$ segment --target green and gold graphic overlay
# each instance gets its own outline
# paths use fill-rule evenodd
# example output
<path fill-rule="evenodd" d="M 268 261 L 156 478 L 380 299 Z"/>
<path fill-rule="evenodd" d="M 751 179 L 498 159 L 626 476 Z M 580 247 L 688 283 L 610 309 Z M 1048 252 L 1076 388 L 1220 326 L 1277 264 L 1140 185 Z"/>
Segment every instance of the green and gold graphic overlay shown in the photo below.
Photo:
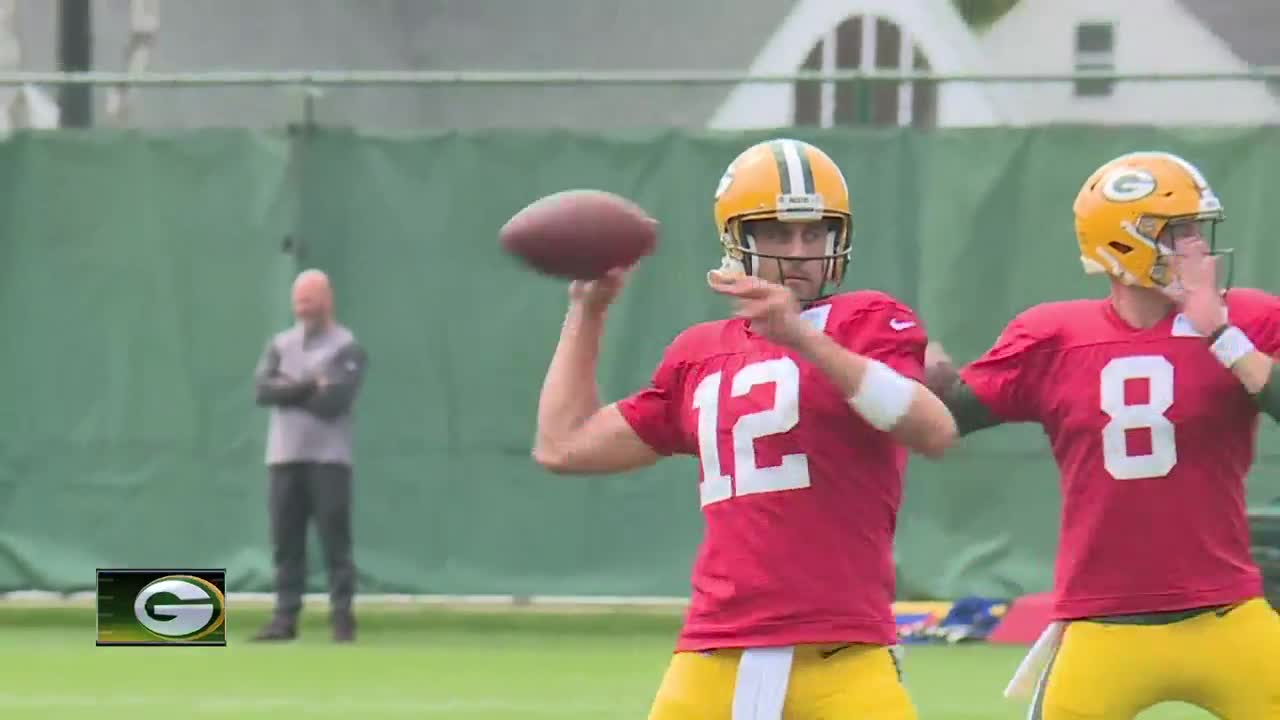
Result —
<path fill-rule="evenodd" d="M 97 574 L 97 646 L 226 646 L 225 569 L 98 569 Z"/>

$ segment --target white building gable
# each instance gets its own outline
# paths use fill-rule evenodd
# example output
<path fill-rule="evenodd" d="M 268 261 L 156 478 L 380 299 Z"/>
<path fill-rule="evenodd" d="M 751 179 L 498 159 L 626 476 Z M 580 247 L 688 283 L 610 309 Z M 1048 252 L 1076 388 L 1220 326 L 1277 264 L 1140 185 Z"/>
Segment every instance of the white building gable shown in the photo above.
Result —
<path fill-rule="evenodd" d="M 819 42 L 830 37 L 843 20 L 859 16 L 884 18 L 897 25 L 902 34 L 904 48 L 918 47 L 935 73 L 980 73 L 989 71 L 978 42 L 948 0 L 800 0 L 789 14 L 750 67 L 751 74 L 784 74 L 798 71 L 811 49 Z M 712 128 L 765 128 L 792 125 L 795 113 L 793 85 L 787 84 L 743 84 L 734 90 L 709 122 Z M 941 126 L 1016 124 L 1021 118 L 1017 106 L 1001 97 L 1002 89 L 971 84 L 944 84 L 938 89 L 937 124 Z M 873 44 L 863 41 L 860 67 L 867 69 L 874 67 Z M 864 29 L 875 25 L 864 23 Z"/>
<path fill-rule="evenodd" d="M 967 26 L 949 0 L 800 0 L 749 67 L 752 74 L 788 74 L 802 69 L 811 50 L 821 42 L 824 56 L 819 70 L 839 70 L 834 59 L 836 28 L 852 17 L 882 18 L 898 26 L 902 39 L 899 67 L 911 68 L 910 49 L 916 47 L 935 74 L 1070 74 L 1078 68 L 1109 69 L 1124 73 L 1164 73 L 1245 72 L 1249 67 L 1229 46 L 1175 0 L 1023 0 L 980 35 Z M 1032 83 L 940 83 L 937 91 L 934 124 L 940 127 L 1072 123 L 1183 125 L 1240 125 L 1280 122 L 1280 101 L 1262 82 L 1245 80 L 1204 82 Z M 743 84 L 733 90 L 709 123 L 711 127 L 728 129 L 784 127 L 796 123 L 798 90 L 794 84 Z M 863 22 L 860 60 L 852 67 L 874 69 L 875 23 Z M 817 124 L 831 126 L 832 88 L 827 83 L 820 102 L 826 110 Z M 899 109 L 910 105 L 910 92 L 903 84 Z M 911 125 L 910 111 L 899 112 L 898 124 Z"/>
<path fill-rule="evenodd" d="M 977 40 L 988 64 L 995 72 L 1066 74 L 1075 70 L 1078 60 L 1109 62 L 1119 73 L 1239 72 L 1249 69 L 1226 44 L 1201 24 L 1175 0 L 1022 0 Z M 1174 125 L 1211 124 L 1251 124 L 1280 120 L 1280 103 L 1260 81 L 1216 81 L 1211 83 L 1189 82 L 1125 82 L 1113 84 L 1109 94 L 1080 95 L 1072 83 L 1005 85 L 1005 89 L 1018 103 L 1026 121 L 1033 124 L 1052 122 L 1087 122 Z M 1108 25 L 1112 48 L 1111 53 L 1087 53 L 1082 57 L 1077 49 L 1077 30 L 1081 24 Z"/>

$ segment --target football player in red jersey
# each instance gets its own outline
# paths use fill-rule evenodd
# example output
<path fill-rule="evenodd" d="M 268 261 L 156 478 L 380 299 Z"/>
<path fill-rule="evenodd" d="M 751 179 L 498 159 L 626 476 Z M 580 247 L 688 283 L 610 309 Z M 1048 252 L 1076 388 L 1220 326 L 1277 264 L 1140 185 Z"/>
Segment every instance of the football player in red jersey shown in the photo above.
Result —
<path fill-rule="evenodd" d="M 1280 418 L 1280 386 L 1272 356 L 1280 351 L 1280 300 L 1254 289 L 1220 290 L 1213 236 L 1224 209 L 1199 171 L 1184 159 L 1161 152 L 1139 152 L 1112 159 L 1087 179 L 1074 204 L 1077 237 L 1086 272 L 1110 275 L 1109 298 L 1040 304 L 1016 316 L 986 355 L 955 373 L 940 346 L 930 347 L 929 380 L 952 409 L 962 434 L 1008 422 L 1036 422 L 1044 428 L 1060 471 L 1063 501 L 1052 623 L 1007 691 L 1032 695 L 1032 717 L 1047 720 L 1129 720 L 1146 708 L 1166 700 L 1193 703 L 1227 720 L 1280 719 L 1280 619 L 1264 600 L 1260 573 L 1251 558 L 1243 482 L 1252 463 L 1258 412 Z"/>
<path fill-rule="evenodd" d="M 955 438 L 955 424 L 944 404 L 921 384 L 927 337 L 912 309 L 884 293 L 866 291 L 826 295 L 843 277 L 851 249 L 848 190 L 840 170 L 824 152 L 804 142 L 782 139 L 751 146 L 731 164 L 717 189 L 714 212 L 724 254 L 722 267 L 707 274 L 712 289 L 735 299 L 736 317 L 692 326 L 670 343 L 647 388 L 602 408 L 595 385 L 596 360 L 606 311 L 624 282 L 621 272 L 595 282 L 571 284 L 569 310 L 540 397 L 534 458 L 557 473 L 608 473 L 640 468 L 674 453 L 697 456 L 701 465 L 700 499 L 706 526 L 693 571 L 691 604 L 674 654 L 648 717 L 656 720 L 856 718 L 903 720 L 916 717 L 891 650 L 895 644 L 893 539 L 908 448 L 932 457 L 941 454 Z"/>

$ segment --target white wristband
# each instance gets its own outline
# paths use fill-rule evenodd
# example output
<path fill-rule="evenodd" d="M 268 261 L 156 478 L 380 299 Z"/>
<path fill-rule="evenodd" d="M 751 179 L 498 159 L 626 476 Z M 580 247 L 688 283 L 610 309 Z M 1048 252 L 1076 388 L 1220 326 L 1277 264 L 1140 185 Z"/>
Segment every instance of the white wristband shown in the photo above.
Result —
<path fill-rule="evenodd" d="M 1256 349 L 1254 345 L 1243 331 L 1235 326 L 1228 326 L 1210 346 L 1210 350 L 1223 366 L 1230 369 L 1243 357 Z"/>
<path fill-rule="evenodd" d="M 893 428 L 909 410 L 915 394 L 916 383 L 879 361 L 868 359 L 866 368 L 857 392 L 849 401 L 850 405 L 871 425 L 877 429 L 886 432 Z"/>

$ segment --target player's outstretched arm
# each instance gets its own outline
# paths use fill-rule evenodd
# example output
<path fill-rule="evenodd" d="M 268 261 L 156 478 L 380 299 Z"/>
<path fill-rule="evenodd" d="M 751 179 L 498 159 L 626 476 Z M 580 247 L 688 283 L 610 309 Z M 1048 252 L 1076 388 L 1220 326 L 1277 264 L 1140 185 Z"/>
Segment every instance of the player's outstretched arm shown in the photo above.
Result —
<path fill-rule="evenodd" d="M 589 474 L 621 472 L 653 464 L 661 457 L 639 437 L 615 405 L 600 406 L 595 373 L 607 308 L 623 285 L 622 273 L 614 273 L 604 279 L 590 283 L 576 283 L 570 288 L 571 303 L 540 394 L 533 457 L 538 464 L 556 474 Z"/>
<path fill-rule="evenodd" d="M 996 426 L 1003 423 L 977 396 L 960 376 L 951 359 L 939 342 L 933 341 L 927 345 L 925 363 L 925 382 L 927 387 L 944 403 L 955 419 L 959 436 L 964 436 L 976 431 Z"/>

